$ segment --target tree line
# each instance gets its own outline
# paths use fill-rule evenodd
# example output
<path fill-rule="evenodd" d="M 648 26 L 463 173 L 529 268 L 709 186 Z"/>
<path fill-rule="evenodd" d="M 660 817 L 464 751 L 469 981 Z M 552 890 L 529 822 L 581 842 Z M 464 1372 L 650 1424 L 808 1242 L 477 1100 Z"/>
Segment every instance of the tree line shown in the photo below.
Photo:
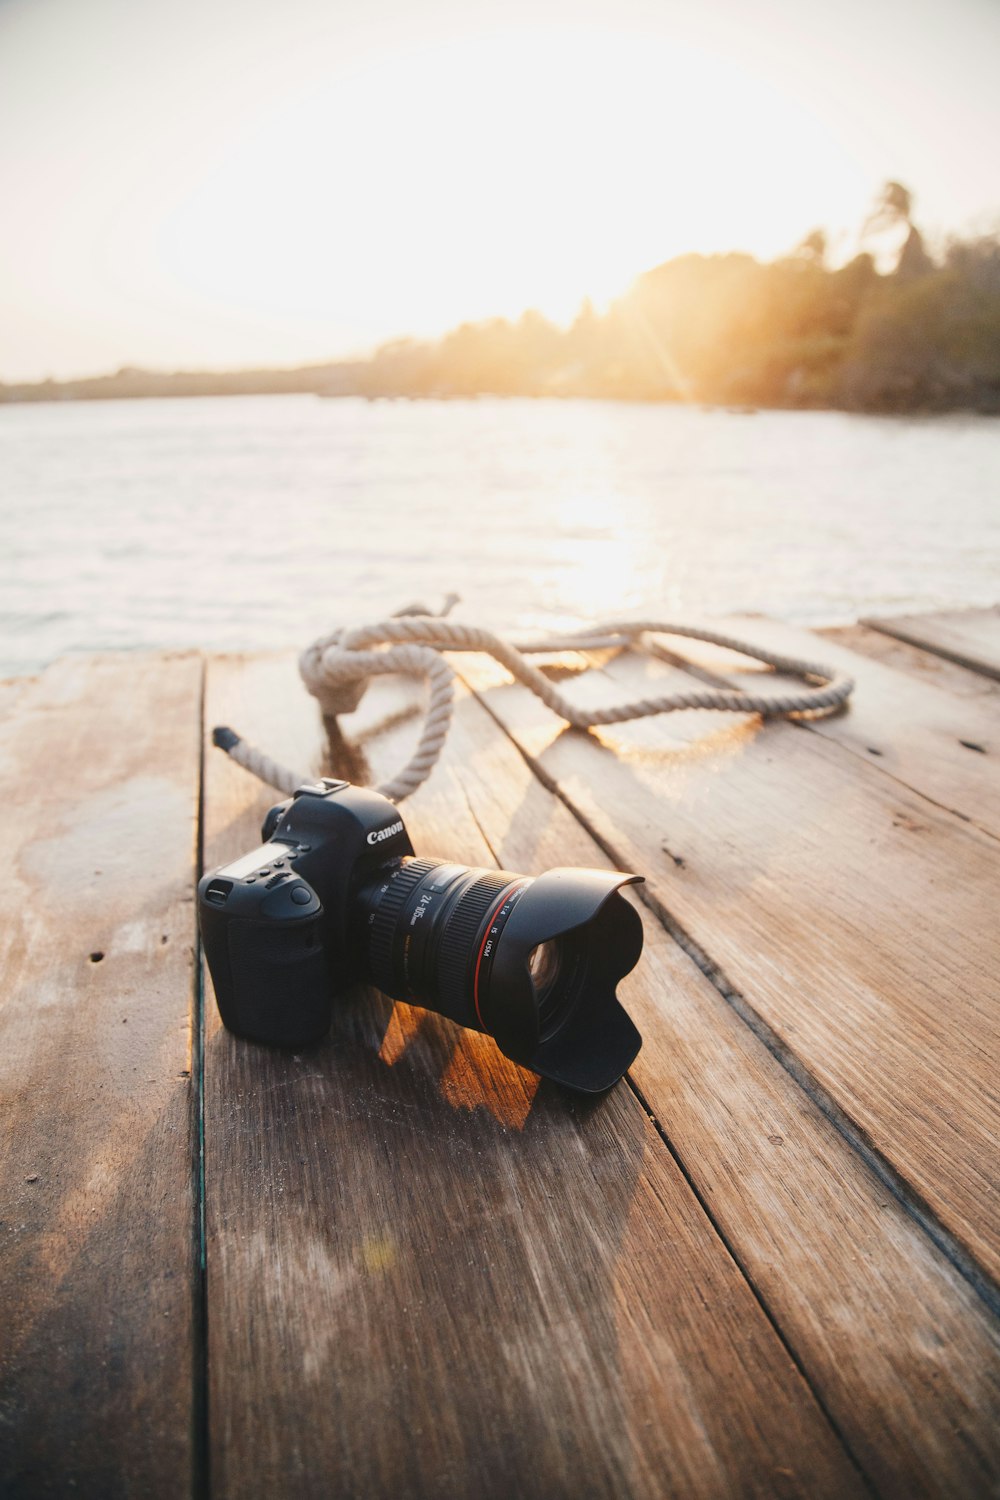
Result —
<path fill-rule="evenodd" d="M 560 328 L 534 310 L 513 321 L 500 318 L 464 324 L 436 340 L 396 339 L 381 346 L 370 358 L 279 370 L 166 373 L 127 368 L 107 377 L 0 387 L 0 400 L 95 399 L 105 397 L 312 392 L 328 396 L 461 397 L 492 395 L 686 401 L 737 407 L 833 408 L 888 413 L 970 410 L 1000 415 L 1000 236 L 958 237 L 932 255 L 913 219 L 913 196 L 903 184 L 887 182 L 861 230 L 859 253 L 843 265 L 831 265 L 826 233 L 815 229 L 788 255 L 764 264 L 748 254 L 683 255 L 646 272 L 602 314 L 585 302 L 570 328 Z"/>
<path fill-rule="evenodd" d="M 356 373 L 362 390 L 370 395 L 453 395 L 506 394 L 693 401 L 721 405 L 847 409 L 880 412 L 971 410 L 1000 413 L 1000 237 L 955 239 L 935 258 L 912 219 L 912 196 L 902 184 L 887 182 L 862 232 L 872 245 L 841 266 L 830 267 L 825 232 L 813 230 L 791 254 L 765 264 L 746 254 L 684 255 L 647 272 L 601 316 L 585 303 L 570 329 L 560 329 L 534 311 L 513 322 L 501 319 L 465 324 L 436 341 L 397 340 L 385 345 Z M 890 265 L 879 270 L 875 254 L 884 258 L 889 247 Z"/>

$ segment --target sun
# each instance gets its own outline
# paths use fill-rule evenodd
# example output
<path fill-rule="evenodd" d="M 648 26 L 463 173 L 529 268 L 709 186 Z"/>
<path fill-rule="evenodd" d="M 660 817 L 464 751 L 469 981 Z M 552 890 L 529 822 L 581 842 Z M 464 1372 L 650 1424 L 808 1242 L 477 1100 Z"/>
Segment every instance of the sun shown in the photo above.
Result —
<path fill-rule="evenodd" d="M 319 347 L 330 350 L 332 331 L 347 320 L 377 335 L 438 332 L 469 317 L 516 316 L 528 306 L 566 322 L 587 295 L 600 304 L 624 290 L 636 273 L 679 251 L 734 246 L 764 253 L 781 248 L 806 227 L 800 206 L 789 202 L 789 181 L 822 178 L 825 200 L 857 190 L 857 168 L 814 116 L 733 63 L 692 46 L 672 44 L 656 51 L 628 32 L 583 27 L 573 30 L 510 30 L 372 59 L 335 78 L 311 76 L 292 94 L 267 103 L 179 194 L 174 190 L 145 223 L 163 282 L 235 318 L 257 317 L 263 341 L 284 323 L 311 324 Z"/>
<path fill-rule="evenodd" d="M 301 0 L 301 26 L 261 10 L 236 29 L 198 11 L 196 49 L 182 26 L 158 27 L 153 8 L 131 7 L 125 29 L 101 2 L 93 14 L 111 30 L 85 26 L 64 0 L 58 37 L 67 55 L 59 89 L 40 114 L 27 79 L 8 78 L 32 124 L 15 148 L 0 141 L 0 181 L 21 211 L 21 228 L 1 245 L 9 343 L 61 351 L 56 369 L 143 362 L 165 366 L 299 363 L 364 352 L 393 335 L 436 335 L 467 320 L 518 315 L 530 307 L 568 323 L 586 296 L 600 308 L 645 270 L 683 251 L 781 253 L 814 226 L 860 223 L 874 186 L 843 103 L 811 91 L 793 45 L 781 62 L 782 31 L 768 32 L 768 48 L 740 47 L 733 27 L 702 26 L 698 41 L 673 17 L 527 24 L 516 9 L 503 25 L 472 5 L 445 26 L 410 17 L 381 30 L 369 17 L 353 29 L 317 0 Z M 117 65 L 96 87 L 94 68 L 113 38 Z M 38 12 L 37 67 L 56 43 Z M 194 26 L 194 0 L 179 0 Z"/>

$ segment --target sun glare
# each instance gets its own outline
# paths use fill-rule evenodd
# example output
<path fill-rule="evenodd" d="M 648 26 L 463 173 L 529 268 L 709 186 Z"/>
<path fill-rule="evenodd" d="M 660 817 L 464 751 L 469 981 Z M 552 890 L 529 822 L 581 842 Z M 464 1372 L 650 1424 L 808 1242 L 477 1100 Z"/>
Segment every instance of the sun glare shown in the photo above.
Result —
<path fill-rule="evenodd" d="M 257 0 L 176 0 L 129 6 L 120 0 L 48 0 L 47 5 L 0 5 L 0 191 L 15 231 L 0 239 L 0 298 L 6 379 L 82 374 L 130 363 L 162 368 L 292 364 L 362 353 L 399 335 L 435 336 L 463 322 L 538 310 L 566 324 L 587 296 L 601 309 L 643 271 L 686 252 L 746 251 L 770 261 L 822 225 L 832 259 L 849 259 L 878 186 L 892 176 L 919 192 L 922 222 L 933 236 L 994 210 L 984 159 L 966 144 L 996 134 L 988 67 L 968 16 L 962 47 L 970 84 L 952 89 L 942 74 L 930 108 L 926 80 L 952 39 L 951 21 L 903 31 L 875 6 L 856 27 L 785 0 L 652 6 L 648 0 L 600 0 L 570 8 L 560 0 L 509 0 L 504 9 L 439 0 L 417 7 L 293 0 L 278 8 Z"/>
<path fill-rule="evenodd" d="M 832 254 L 849 256 L 887 161 L 897 171 L 898 147 L 885 139 L 885 83 L 868 53 L 840 55 L 830 37 L 828 80 L 805 23 L 782 27 L 777 4 L 754 25 L 731 0 L 713 17 L 635 9 L 602 24 L 584 14 L 570 22 L 513 2 L 502 23 L 476 7 L 398 13 L 389 27 L 364 8 L 291 0 L 289 14 L 252 3 L 230 10 L 176 0 L 176 9 L 119 6 L 118 0 L 52 0 L 51 6 L 13 11 L 0 61 L 0 93 L 11 124 L 0 136 L 0 189 L 20 227 L 0 245 L 0 299 L 10 377 L 22 358 L 65 375 L 123 363 L 169 366 L 297 363 L 359 353 L 397 335 L 437 335 L 463 322 L 537 309 L 566 324 L 586 297 L 602 308 L 640 273 L 675 255 L 743 250 L 770 260 L 819 225 L 844 235 Z"/>
<path fill-rule="evenodd" d="M 515 316 L 531 305 L 560 320 L 569 320 L 585 295 L 600 303 L 625 289 L 634 273 L 682 250 L 730 247 L 769 253 L 785 247 L 810 220 L 790 184 L 816 183 L 826 206 L 863 198 L 862 173 L 818 120 L 738 67 L 686 45 L 652 54 L 635 36 L 584 29 L 574 33 L 514 32 L 374 60 L 330 82 L 316 77 L 296 93 L 266 105 L 178 195 L 176 181 L 158 206 L 154 181 L 140 223 L 166 290 L 237 318 L 251 313 L 265 330 L 311 323 L 317 353 L 327 352 L 346 304 L 367 322 L 371 336 L 436 332 L 467 317 Z M 123 276 L 138 260 L 132 235 L 122 235 L 118 253 Z"/>

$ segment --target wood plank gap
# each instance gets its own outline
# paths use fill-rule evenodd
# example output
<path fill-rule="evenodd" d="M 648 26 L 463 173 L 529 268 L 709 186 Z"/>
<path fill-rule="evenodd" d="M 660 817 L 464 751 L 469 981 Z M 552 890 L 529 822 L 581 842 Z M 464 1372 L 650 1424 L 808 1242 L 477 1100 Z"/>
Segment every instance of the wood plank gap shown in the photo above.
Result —
<path fill-rule="evenodd" d="M 724 970 L 683 927 L 645 883 L 635 887 L 635 893 L 731 1007 L 878 1178 L 961 1275 L 993 1314 L 1000 1318 L 1000 1288 L 989 1278 L 935 1213 L 915 1186 L 902 1177 L 875 1145 L 865 1130 L 842 1108 L 801 1059 L 782 1040 L 764 1018 L 727 977 Z M 468 688 L 504 732 L 542 785 L 556 796 L 613 863 L 624 869 L 621 853 L 605 839 L 554 778 L 518 743 L 492 708 L 487 697 L 463 677 Z"/>
<path fill-rule="evenodd" d="M 205 1160 L 205 994 L 203 952 L 200 928 L 196 923 L 192 993 L 191 1062 L 193 1212 L 193 1298 L 192 1443 L 192 1500 L 209 1500 L 208 1367 L 207 1253 L 206 1248 Z M 199 745 L 195 888 L 204 870 L 205 820 L 206 726 L 207 660 L 202 654 L 198 717 Z"/>
<path fill-rule="evenodd" d="M 794 1348 L 787 1338 L 758 1285 L 721 1225 L 634 1077 L 630 1072 L 624 1079 L 653 1128 L 657 1139 L 670 1156 L 698 1203 L 712 1231 L 736 1267 L 817 1404 L 854 1467 L 866 1491 L 874 1497 L 878 1494 L 870 1477 L 865 1471 Z M 456 781 L 470 815 L 497 864 L 501 867 L 503 862 L 482 824 L 461 775 L 456 773 Z M 593 838 L 610 858 L 615 857 L 594 833 L 580 813 L 563 798 L 556 787 L 548 787 L 559 799 L 568 812 L 588 835 Z M 530 770 L 543 785 L 547 785 L 545 777 L 527 760 Z M 654 916 L 665 926 L 661 913 L 654 909 Z"/>
<path fill-rule="evenodd" d="M 844 1433 L 771 1308 L 760 1287 L 724 1229 L 694 1179 L 680 1153 L 674 1145 L 632 1074 L 628 1073 L 625 1081 L 652 1125 L 657 1137 L 669 1154 L 720 1242 L 743 1278 L 774 1332 L 855 1469 L 860 1482 L 873 1498 L 879 1494 L 870 1476 L 866 1473 Z"/>
<path fill-rule="evenodd" d="M 475 810 L 474 806 L 464 782 L 459 774 L 456 779 L 470 816 L 483 839 L 497 868 L 503 869 L 503 862 Z"/>
<path fill-rule="evenodd" d="M 864 617 L 858 622 L 863 626 L 938 656 L 985 677 L 1000 681 L 1000 669 L 987 660 L 980 659 L 957 648 L 953 648 L 910 624 L 908 616 L 898 620 L 892 617 Z M 929 625 L 937 616 L 930 615 L 926 618 Z"/>
<path fill-rule="evenodd" d="M 864 658 L 904 673 L 913 680 L 945 690 L 960 699 L 983 699 L 995 701 L 1000 693 L 1000 682 L 900 639 L 858 623 L 851 626 L 815 628 L 814 634 L 825 642 L 831 642 Z"/>
<path fill-rule="evenodd" d="M 676 943 L 651 911 L 642 907 L 647 945 L 643 960 L 622 986 L 622 996 L 646 1038 L 632 1074 L 784 1327 L 880 1495 L 942 1498 L 997 1490 L 1000 1324 L 959 1272 Z M 574 814 L 542 785 L 526 761 L 462 690 L 441 774 L 454 777 L 454 797 L 441 798 L 441 812 L 469 824 L 460 781 L 505 869 L 536 871 L 553 866 L 606 867 L 611 863 Z M 508 686 L 490 696 L 511 732 L 561 780 L 581 806 L 619 850 L 629 849 L 628 869 L 646 869 L 634 843 L 621 842 L 633 825 L 605 816 L 616 800 L 611 765 L 590 753 L 589 736 L 556 735 L 572 742 L 550 760 L 546 717 L 523 689 Z M 666 869 L 654 883 L 660 896 L 688 922 L 687 909 L 674 900 L 675 877 L 662 839 L 651 835 Z M 407 743 L 396 736 L 371 748 L 380 772 L 400 764 Z M 710 933 L 691 927 L 754 999 L 758 993 Z M 787 753 L 820 746 L 776 727 L 766 738 L 780 738 Z M 689 836 L 676 843 L 678 870 L 700 869 Z M 647 780 L 648 804 L 659 834 L 670 833 L 670 820 L 655 817 L 656 792 Z M 443 829 L 432 851 L 454 854 L 452 836 Z M 651 1151 L 667 1163 L 648 1117 L 644 1118 Z M 725 1260 L 751 1306 L 747 1284 L 729 1255 Z M 608 796 L 592 806 L 588 796 L 600 787 L 608 775 Z M 424 789 L 406 809 L 415 816 L 428 794 Z M 389 685 L 385 678 L 371 690 L 380 695 Z M 719 1242 L 703 1216 L 704 1233 Z"/>

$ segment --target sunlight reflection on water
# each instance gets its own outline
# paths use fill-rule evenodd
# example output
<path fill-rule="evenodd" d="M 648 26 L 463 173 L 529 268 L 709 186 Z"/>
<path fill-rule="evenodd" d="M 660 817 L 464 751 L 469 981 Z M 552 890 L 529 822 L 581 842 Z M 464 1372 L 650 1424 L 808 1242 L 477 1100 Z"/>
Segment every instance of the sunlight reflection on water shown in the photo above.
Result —
<path fill-rule="evenodd" d="M 68 650 L 171 646 L 229 649 L 301 646 L 336 622 L 379 617 L 406 602 L 455 590 L 463 596 L 462 616 L 513 631 L 572 626 L 596 616 L 655 613 L 667 617 L 759 610 L 803 622 L 839 621 L 863 614 L 994 602 L 1000 592 L 1000 423 L 973 417 L 903 421 L 821 413 L 733 414 L 687 407 L 490 400 L 422 403 L 267 397 L 0 406 L 0 673 L 25 672 Z"/>

